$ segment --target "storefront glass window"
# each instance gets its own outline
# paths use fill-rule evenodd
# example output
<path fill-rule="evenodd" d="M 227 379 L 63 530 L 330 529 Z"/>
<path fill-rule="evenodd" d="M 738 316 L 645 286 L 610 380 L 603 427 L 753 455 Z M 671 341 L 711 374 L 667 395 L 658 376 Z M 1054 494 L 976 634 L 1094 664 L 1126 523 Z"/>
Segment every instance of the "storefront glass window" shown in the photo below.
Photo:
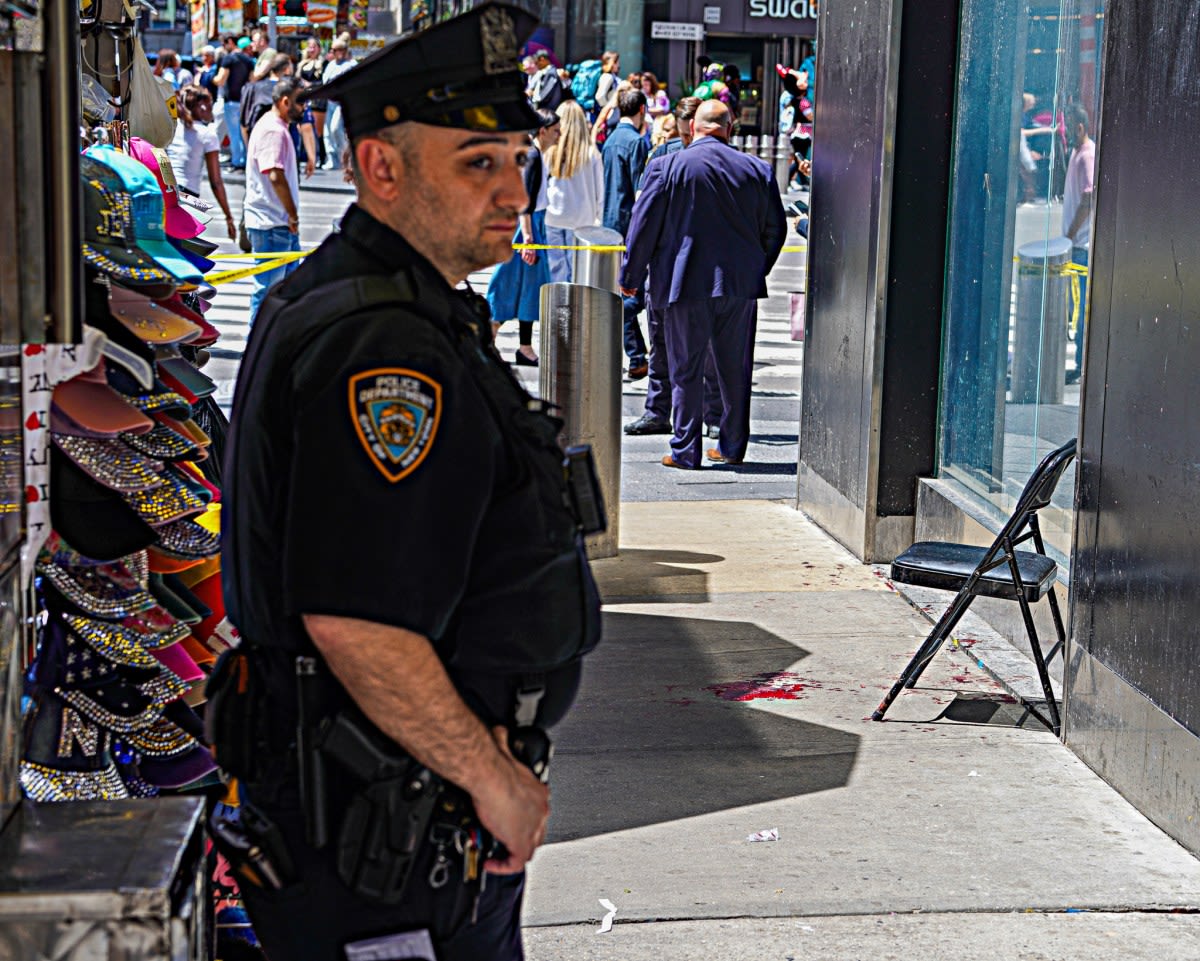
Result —
<path fill-rule="evenodd" d="M 1094 130 L 1100 83 L 1103 0 L 1063 0 L 1057 4 L 963 0 L 945 301 L 939 475 L 962 485 L 1000 517 L 1008 514 L 1026 479 L 1044 454 L 1078 433 L 1079 364 L 1086 313 L 1087 262 L 1090 236 L 1090 188 L 1094 174 Z M 1069 552 L 1073 477 L 1061 482 L 1056 500 L 1060 507 L 1047 540 L 1065 557 Z"/>

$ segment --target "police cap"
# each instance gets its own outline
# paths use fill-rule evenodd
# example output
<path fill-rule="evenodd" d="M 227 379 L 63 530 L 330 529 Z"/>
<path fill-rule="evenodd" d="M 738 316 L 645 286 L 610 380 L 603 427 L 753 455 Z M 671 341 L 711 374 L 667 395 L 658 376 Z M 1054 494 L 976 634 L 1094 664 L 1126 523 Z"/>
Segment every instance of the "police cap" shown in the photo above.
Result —
<path fill-rule="evenodd" d="M 538 22 L 534 16 L 516 6 L 487 2 L 455 18 L 403 38 L 369 56 L 329 83 L 306 91 L 305 98 L 317 97 L 339 101 L 349 137 L 354 138 L 397 123 L 412 121 L 438 126 L 490 132 L 536 130 L 542 123 L 525 98 L 525 75 L 520 71 L 519 50 Z"/>

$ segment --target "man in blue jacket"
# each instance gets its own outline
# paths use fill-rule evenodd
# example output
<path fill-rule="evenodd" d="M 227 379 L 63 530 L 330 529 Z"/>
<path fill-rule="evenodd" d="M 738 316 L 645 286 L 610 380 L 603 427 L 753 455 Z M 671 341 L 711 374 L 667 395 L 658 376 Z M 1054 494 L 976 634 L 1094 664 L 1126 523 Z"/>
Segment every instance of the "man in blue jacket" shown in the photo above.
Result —
<path fill-rule="evenodd" d="M 646 109 L 646 99 L 641 90 L 624 90 L 617 96 L 620 119 L 617 126 L 604 142 L 602 153 L 605 187 L 603 226 L 627 235 L 636 196 L 646 164 L 649 147 L 641 133 Z M 624 348 L 628 358 L 630 380 L 639 380 L 648 374 L 647 347 L 637 318 L 644 305 L 644 293 L 639 282 L 623 299 Z"/>
<path fill-rule="evenodd" d="M 649 167 L 630 221 L 621 278 L 622 294 L 630 294 L 650 276 L 650 299 L 663 313 L 673 403 L 671 452 L 662 461 L 665 466 L 691 469 L 700 468 L 703 438 L 703 373 L 705 356 L 711 343 L 724 407 L 718 446 L 707 451 L 710 461 L 735 464 L 743 462 L 749 438 L 750 400 L 757 299 L 767 295 L 765 280 L 782 247 L 787 227 L 779 191 L 771 166 L 761 159 L 735 151 L 727 144 L 733 118 L 727 106 L 714 99 L 701 104 L 693 121 L 693 144 Z"/>

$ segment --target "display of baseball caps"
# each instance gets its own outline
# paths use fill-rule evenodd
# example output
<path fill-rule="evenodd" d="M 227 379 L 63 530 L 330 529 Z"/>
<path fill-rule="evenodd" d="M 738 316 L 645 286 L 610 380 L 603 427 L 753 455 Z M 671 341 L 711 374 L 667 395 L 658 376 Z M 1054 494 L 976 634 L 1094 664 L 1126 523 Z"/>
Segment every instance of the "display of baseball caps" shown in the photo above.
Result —
<path fill-rule="evenodd" d="M 49 419 L 50 519 L 53 530 L 37 561 L 35 583 L 42 610 L 37 657 L 30 672 L 20 779 L 27 796 L 42 801 L 151 797 L 163 791 L 197 790 L 218 782 L 215 762 L 203 742 L 203 724 L 192 708 L 203 704 L 206 674 L 228 642 L 214 635 L 224 616 L 201 598 L 220 597 L 218 473 L 206 473 L 210 438 L 198 422 L 223 430 L 224 419 L 212 400 L 217 385 L 200 371 L 195 360 L 220 334 L 202 315 L 214 290 L 203 281 L 216 246 L 199 238 L 206 219 L 183 204 L 166 154 L 134 138 L 125 153 L 108 146 L 90 147 L 80 158 L 84 205 L 82 255 L 86 265 L 85 332 L 105 345 L 98 364 L 53 388 Z"/>

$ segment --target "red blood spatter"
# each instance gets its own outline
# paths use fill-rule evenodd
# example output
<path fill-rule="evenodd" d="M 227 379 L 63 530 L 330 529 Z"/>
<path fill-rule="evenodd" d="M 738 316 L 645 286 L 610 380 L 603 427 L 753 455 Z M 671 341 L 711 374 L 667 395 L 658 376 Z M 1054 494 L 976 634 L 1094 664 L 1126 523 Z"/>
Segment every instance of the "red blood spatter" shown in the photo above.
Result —
<path fill-rule="evenodd" d="M 41 425 L 40 419 L 37 411 L 30 414 L 25 423 L 26 429 L 31 431 L 39 429 Z"/>
<path fill-rule="evenodd" d="M 966 673 L 954 675 L 952 676 L 952 680 L 958 683 L 966 684 L 975 682 L 975 678 Z"/>
<path fill-rule="evenodd" d="M 723 701 L 743 702 L 761 699 L 774 700 L 797 700 L 809 690 L 821 687 L 819 683 L 804 679 L 791 672 L 767 672 L 748 679 L 711 685 L 704 688 Z"/>
<path fill-rule="evenodd" d="M 34 356 L 43 352 L 44 348 L 44 345 L 36 344 L 27 344 L 24 348 L 24 356 Z"/>
<path fill-rule="evenodd" d="M 27 503 L 34 503 L 40 500 L 39 494 L 36 487 L 32 485 L 28 485 L 25 490 L 25 498 Z"/>

